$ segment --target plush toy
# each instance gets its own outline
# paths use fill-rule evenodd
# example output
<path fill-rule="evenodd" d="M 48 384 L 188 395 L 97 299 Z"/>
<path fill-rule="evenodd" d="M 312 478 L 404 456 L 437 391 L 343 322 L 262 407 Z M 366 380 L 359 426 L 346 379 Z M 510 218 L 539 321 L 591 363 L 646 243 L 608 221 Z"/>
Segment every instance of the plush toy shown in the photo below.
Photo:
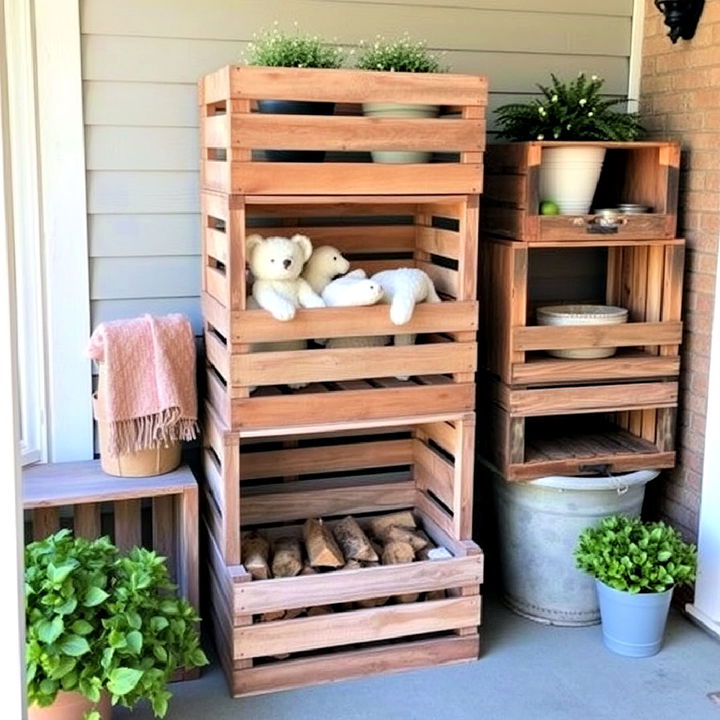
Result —
<path fill-rule="evenodd" d="M 380 271 L 370 278 L 379 283 L 383 288 L 385 296 L 384 302 L 390 303 L 390 320 L 397 325 L 403 325 L 411 320 L 416 303 L 425 302 L 437 303 L 441 301 L 430 278 L 424 271 L 413 268 L 400 268 L 395 270 Z M 411 345 L 415 343 L 416 334 L 396 334 L 393 339 L 394 345 L 399 346 Z M 410 376 L 395 376 L 400 380 L 408 380 Z"/>
<path fill-rule="evenodd" d="M 293 318 L 298 307 L 312 308 L 324 307 L 324 302 L 301 275 L 305 262 L 311 257 L 312 247 L 310 239 L 303 235 L 297 234 L 289 238 L 275 236 L 266 238 L 255 233 L 246 238 L 247 263 L 254 277 L 252 296 L 259 306 L 272 314 L 276 320 L 287 321 Z"/>
<path fill-rule="evenodd" d="M 397 325 L 406 324 L 412 317 L 416 303 L 423 302 L 437 303 L 441 301 L 430 278 L 424 271 L 414 268 L 398 268 L 400 269 L 382 271 L 373 275 L 371 279 L 381 285 L 385 294 L 385 301 L 390 303 L 390 320 Z"/>
<path fill-rule="evenodd" d="M 334 246 L 321 246 L 314 249 L 303 269 L 302 276 L 318 296 L 334 278 L 345 274 L 349 269 L 350 264 Z"/>
<path fill-rule="evenodd" d="M 379 283 L 367 278 L 365 271 L 357 269 L 344 276 L 336 279 L 329 283 L 323 292 L 322 297 L 328 307 L 335 307 L 365 306 L 377 304 L 383 298 L 384 292 Z M 390 336 L 359 336 L 332 338 L 323 342 L 327 348 L 356 348 L 380 346 L 388 344 L 390 340 Z"/>

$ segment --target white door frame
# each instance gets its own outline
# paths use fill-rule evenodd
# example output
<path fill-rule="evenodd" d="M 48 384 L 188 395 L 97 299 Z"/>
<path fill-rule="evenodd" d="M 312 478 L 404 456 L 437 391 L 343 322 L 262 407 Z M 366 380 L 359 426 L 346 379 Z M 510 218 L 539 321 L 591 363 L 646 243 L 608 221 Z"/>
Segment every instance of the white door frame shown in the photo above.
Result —
<path fill-rule="evenodd" d="M 710 632 L 720 638 L 720 443 L 718 439 L 720 435 L 720 283 L 716 281 L 710 363 L 707 412 L 698 541 L 698 576 L 696 581 L 694 602 L 686 605 L 687 613 Z M 716 278 L 720 278 L 720 254 L 718 254 Z"/>
<path fill-rule="evenodd" d="M 81 59 L 80 0 L 35 0 L 35 32 L 42 219 L 45 269 L 45 311 L 46 331 L 48 458 L 50 462 L 76 461 L 93 459 L 93 424 L 91 404 L 92 380 L 90 361 L 86 354 L 90 331 L 90 305 L 85 152 Z"/>

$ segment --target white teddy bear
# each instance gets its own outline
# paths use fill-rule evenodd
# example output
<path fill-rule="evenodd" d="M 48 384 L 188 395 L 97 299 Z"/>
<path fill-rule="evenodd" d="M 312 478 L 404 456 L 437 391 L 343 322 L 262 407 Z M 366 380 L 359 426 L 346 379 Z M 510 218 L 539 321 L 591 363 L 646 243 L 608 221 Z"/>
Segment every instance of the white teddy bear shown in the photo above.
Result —
<path fill-rule="evenodd" d="M 312 255 L 312 245 L 309 237 L 299 234 L 293 235 L 290 239 L 276 236 L 265 238 L 258 234 L 252 234 L 246 238 L 247 262 L 254 278 L 252 295 L 258 306 L 270 312 L 276 320 L 287 321 L 293 318 L 298 307 L 313 308 L 324 307 L 325 303 L 301 275 L 305 263 Z"/>
<path fill-rule="evenodd" d="M 338 249 L 332 246 L 320 246 L 313 250 L 302 271 L 302 276 L 319 296 L 326 287 L 335 277 L 343 275 L 348 272 L 350 265 L 349 261 L 342 255 Z"/>
<path fill-rule="evenodd" d="M 375 304 L 382 299 L 384 292 L 379 283 L 367 278 L 365 271 L 357 269 L 344 276 L 336 279 L 329 283 L 322 293 L 322 297 L 328 307 L 366 306 Z M 391 339 L 387 336 L 357 336 L 332 338 L 324 342 L 327 348 L 360 348 L 386 345 Z"/>
<path fill-rule="evenodd" d="M 414 268 L 398 268 L 400 269 L 381 271 L 372 276 L 372 280 L 379 283 L 384 290 L 386 301 L 390 303 L 390 320 L 397 325 L 406 324 L 412 317 L 416 303 L 422 302 L 437 303 L 441 302 L 431 279 L 424 271 Z"/>

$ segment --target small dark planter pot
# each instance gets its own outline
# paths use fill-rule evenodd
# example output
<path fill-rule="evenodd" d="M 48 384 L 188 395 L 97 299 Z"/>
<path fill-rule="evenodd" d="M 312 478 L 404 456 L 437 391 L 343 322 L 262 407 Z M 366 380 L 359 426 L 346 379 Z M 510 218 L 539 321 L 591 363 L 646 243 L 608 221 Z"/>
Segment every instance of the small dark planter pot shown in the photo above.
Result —
<path fill-rule="evenodd" d="M 328 102 L 295 101 L 283 100 L 258 100 L 259 111 L 263 113 L 309 115 L 333 115 L 335 104 Z M 268 160 L 275 162 L 323 162 L 325 157 L 325 151 L 319 151 L 311 150 L 307 151 L 285 150 L 266 150 L 265 154 Z"/>

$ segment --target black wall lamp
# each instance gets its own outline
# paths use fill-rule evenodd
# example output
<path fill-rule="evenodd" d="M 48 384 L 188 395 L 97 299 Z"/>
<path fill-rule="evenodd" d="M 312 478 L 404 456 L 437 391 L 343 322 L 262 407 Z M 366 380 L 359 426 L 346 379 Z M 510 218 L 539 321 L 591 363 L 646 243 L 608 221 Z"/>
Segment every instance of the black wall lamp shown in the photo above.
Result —
<path fill-rule="evenodd" d="M 680 38 L 688 40 L 694 37 L 697 26 L 704 7 L 704 0 L 654 0 L 655 5 L 665 17 L 664 23 L 669 29 L 668 35 L 673 44 Z"/>

